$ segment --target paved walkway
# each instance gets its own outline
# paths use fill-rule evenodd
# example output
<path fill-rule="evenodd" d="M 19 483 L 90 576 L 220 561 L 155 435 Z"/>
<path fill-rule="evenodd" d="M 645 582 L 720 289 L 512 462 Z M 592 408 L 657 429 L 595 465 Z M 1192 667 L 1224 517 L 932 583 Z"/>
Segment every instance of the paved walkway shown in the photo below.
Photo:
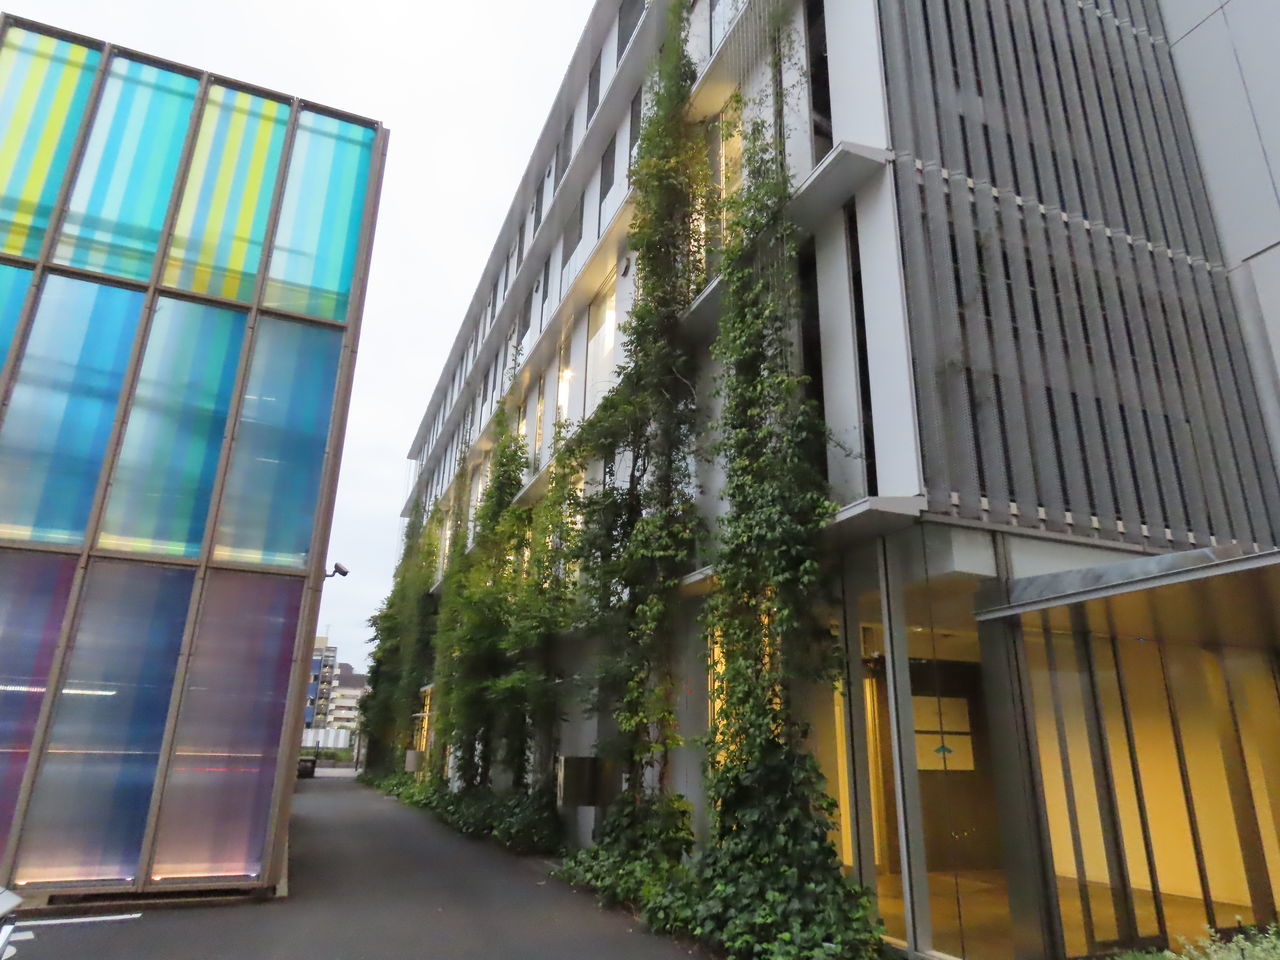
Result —
<path fill-rule="evenodd" d="M 689 948 L 651 935 L 623 913 L 598 910 L 592 898 L 546 877 L 543 862 L 514 857 L 488 843 L 463 839 L 430 817 L 347 779 L 325 778 L 302 782 L 294 804 L 290 898 L 266 903 L 145 910 L 138 920 L 35 927 L 36 941 L 18 944 L 17 960 L 650 960 L 690 960 Z"/>

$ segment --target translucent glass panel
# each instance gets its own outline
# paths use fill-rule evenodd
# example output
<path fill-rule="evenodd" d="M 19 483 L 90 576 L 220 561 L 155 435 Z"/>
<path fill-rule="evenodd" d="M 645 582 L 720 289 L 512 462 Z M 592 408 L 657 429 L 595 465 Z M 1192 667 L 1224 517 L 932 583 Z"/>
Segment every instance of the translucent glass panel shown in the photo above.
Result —
<path fill-rule="evenodd" d="M 336 320 L 345 320 L 353 276 L 375 131 L 369 128 L 311 112 L 302 112 L 294 142 L 280 218 L 274 242 L 264 298 L 265 306 Z"/>
<path fill-rule="evenodd" d="M 121 561 L 97 561 L 89 570 L 71 653 L 54 710 L 53 720 L 22 833 L 16 872 L 17 884 L 56 882 L 129 881 L 137 875 L 142 841 L 192 584 L 193 571 Z"/>
<path fill-rule="evenodd" d="M 199 83 L 196 79 L 124 58 L 113 58 L 53 257 L 57 262 L 134 279 L 149 279 L 159 243 Z"/>
<path fill-rule="evenodd" d="M 4 364 L 18 320 L 32 274 L 29 270 L 0 263 L 0 368 Z"/>
<path fill-rule="evenodd" d="M 79 126 L 87 104 L 100 54 L 96 50 L 12 26 L 5 32 L 0 54 L 0 252 L 30 257 L 38 256 L 68 163 Z"/>
<path fill-rule="evenodd" d="M 76 564 L 74 556 L 0 550 L 0 850 L 4 849 L 21 781 L 26 768 L 36 719 L 42 702 Z"/>
<path fill-rule="evenodd" d="M 303 568 L 307 560 L 318 497 L 342 337 L 340 331 L 266 317 L 259 324 L 234 448 L 218 520 L 213 554 L 215 559 Z"/>
<path fill-rule="evenodd" d="M 246 302 L 252 298 L 288 117 L 289 105 L 216 85 L 210 87 L 162 278 L 165 285 Z"/>
<path fill-rule="evenodd" d="M 240 353 L 245 316 L 237 311 L 161 297 L 152 324 L 98 542 L 103 548 L 190 557 L 199 555 Z"/>
<path fill-rule="evenodd" d="M 0 427 L 0 537 L 69 544 L 82 542 L 144 298 L 143 293 L 52 275 L 45 283 L 5 418 Z"/>
<path fill-rule="evenodd" d="M 163 799 L 152 872 L 156 880 L 261 875 L 272 793 L 303 583 L 302 579 L 214 570 L 209 574 L 185 685 Z"/>

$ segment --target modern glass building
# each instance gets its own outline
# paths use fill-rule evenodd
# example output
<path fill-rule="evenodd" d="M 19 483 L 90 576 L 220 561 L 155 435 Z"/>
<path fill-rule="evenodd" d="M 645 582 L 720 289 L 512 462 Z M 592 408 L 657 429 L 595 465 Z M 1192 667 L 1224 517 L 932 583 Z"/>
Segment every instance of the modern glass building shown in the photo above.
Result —
<path fill-rule="evenodd" d="M 697 72 L 690 112 L 706 124 L 712 171 L 726 187 L 729 151 L 715 123 L 735 92 L 782 122 L 800 244 L 802 358 L 832 437 L 825 464 L 837 511 L 829 532 L 831 592 L 813 598 L 843 639 L 847 674 L 839 689 L 795 690 L 841 820 L 833 839 L 847 870 L 874 893 L 889 945 L 906 957 L 1002 960 L 1096 956 L 1276 919 L 1280 895 L 1280 551 L 1280 381 L 1276 377 L 1280 214 L 1275 189 L 1277 11 L 1261 0 L 694 0 L 687 47 Z M 406 508 L 448 502 L 459 476 L 478 503 L 499 404 L 511 411 L 532 452 L 523 503 L 540 496 L 558 423 L 581 421 L 610 387 L 638 274 L 627 239 L 634 203 L 627 170 L 644 111 L 644 78 L 662 37 L 666 1 L 598 0 L 594 7 L 410 449 L 417 477 Z M 669 782 L 706 817 L 696 738 L 707 730 L 707 638 L 695 624 L 711 573 L 693 559 L 674 633 L 676 710 L 685 745 L 673 751 Z M 718 322 L 720 287 L 713 276 L 682 326 L 697 362 L 700 422 L 715 422 L 714 361 L 706 347 Z M 609 734 L 608 719 L 571 705 L 554 733 L 560 755 L 585 760 Z M 588 844 L 604 807 L 601 798 L 562 809 L 573 841 Z M 698 462 L 704 516 L 714 525 L 724 478 L 716 462 Z M 555 654 L 561 675 L 591 675 L 584 644 L 567 642 Z M 786 31 L 785 75 L 775 78 L 770 31 Z"/>
<path fill-rule="evenodd" d="M 292 759 L 300 727 L 386 139 L 377 123 L 6 15 L 0 22 L 0 881 L 31 897 L 197 887 L 271 887 L 281 878 Z"/>

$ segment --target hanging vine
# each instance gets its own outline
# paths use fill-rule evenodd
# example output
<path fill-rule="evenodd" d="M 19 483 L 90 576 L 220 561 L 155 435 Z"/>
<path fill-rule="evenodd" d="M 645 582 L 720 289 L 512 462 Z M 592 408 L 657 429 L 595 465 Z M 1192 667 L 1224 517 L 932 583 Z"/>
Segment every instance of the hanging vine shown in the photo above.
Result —
<path fill-rule="evenodd" d="M 668 672 L 671 610 L 680 579 L 686 572 L 702 529 L 695 505 L 691 460 L 696 412 L 693 384 L 695 365 L 690 348 L 680 339 L 680 323 L 706 279 L 701 228 L 711 196 L 703 130 L 686 116 L 695 70 L 685 51 L 689 5 L 676 0 L 669 7 L 666 35 L 630 175 L 636 198 L 629 238 L 636 260 L 636 297 L 622 328 L 625 355 L 614 386 L 568 442 L 569 453 L 584 464 L 600 463 L 602 475 L 583 493 L 580 553 L 583 582 L 583 630 L 612 641 L 603 653 L 600 695 L 618 731 L 613 751 L 625 774 L 626 791 L 634 801 L 665 780 L 666 756 L 679 741 L 672 706 L 672 682 Z"/>

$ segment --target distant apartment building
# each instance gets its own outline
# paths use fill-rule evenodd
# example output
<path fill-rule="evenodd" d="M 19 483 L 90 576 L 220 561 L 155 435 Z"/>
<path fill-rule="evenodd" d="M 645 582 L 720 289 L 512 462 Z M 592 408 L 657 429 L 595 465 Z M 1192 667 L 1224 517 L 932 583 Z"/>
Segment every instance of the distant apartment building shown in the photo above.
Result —
<path fill-rule="evenodd" d="M 915 957 L 1067 958 L 1175 943 L 1206 928 L 1273 922 L 1280 897 L 1280 654 L 1278 407 L 1273 355 L 1280 315 L 1274 251 L 1280 232 L 1275 55 L 1280 19 L 1268 0 L 694 0 L 688 48 L 698 73 L 691 111 L 707 124 L 712 167 L 720 150 L 714 120 L 736 90 L 751 104 L 772 89 L 769 25 L 783 23 L 789 42 L 782 117 L 806 302 L 801 347 L 831 435 L 826 468 L 837 511 L 829 534 L 847 671 L 839 690 L 804 693 L 812 743 L 840 812 L 837 848 L 848 870 L 874 892 L 889 943 Z M 497 404 L 508 405 L 532 453 L 525 499 L 538 497 L 557 423 L 583 420 L 610 386 L 635 288 L 628 167 L 645 109 L 643 87 L 668 4 L 599 0 L 593 9 L 410 448 L 417 478 L 405 510 L 444 501 L 460 474 L 478 503 Z M 691 568 L 675 663 L 680 732 L 670 783 L 704 812 L 696 738 L 707 728 L 706 646 L 695 617 L 711 572 Z M 708 349 L 720 307 L 714 278 L 685 323 L 702 366 L 697 387 L 708 422 L 716 411 Z M 556 732 L 562 756 L 592 755 L 605 721 L 572 705 Z M 705 515 L 714 523 L 722 479 L 715 462 L 699 463 Z M 598 808 L 563 809 L 575 842 L 589 843 Z M 569 676 L 587 668 L 566 645 L 556 669 Z"/>
<path fill-rule="evenodd" d="M 338 669 L 330 693 L 326 724 L 329 729 L 340 729 L 353 731 L 359 728 L 359 703 L 368 688 L 366 675 L 356 673 L 352 665 L 344 662 L 338 664 Z"/>
<path fill-rule="evenodd" d="M 324 728 L 327 723 L 330 698 L 332 692 L 335 672 L 337 668 L 337 647 L 328 645 L 326 637 L 316 637 L 311 659 L 311 672 L 308 680 L 306 701 L 304 709 L 304 728 Z"/>
<path fill-rule="evenodd" d="M 85 894 L 128 897 L 190 889 L 271 889 L 282 878 L 288 808 L 386 141 L 378 123 L 8 15 L 0 18 L 0 886 L 14 887 L 30 902 Z"/>

